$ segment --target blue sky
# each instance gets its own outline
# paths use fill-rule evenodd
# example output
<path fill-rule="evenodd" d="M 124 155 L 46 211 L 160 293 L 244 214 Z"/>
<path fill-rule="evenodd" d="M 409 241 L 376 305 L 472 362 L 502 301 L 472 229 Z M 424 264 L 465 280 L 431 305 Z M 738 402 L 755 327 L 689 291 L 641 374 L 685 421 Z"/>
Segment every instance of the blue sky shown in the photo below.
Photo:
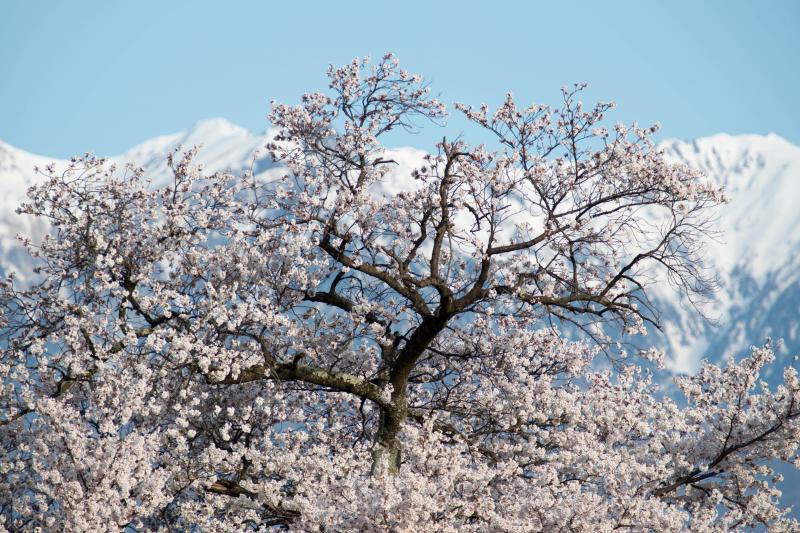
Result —
<path fill-rule="evenodd" d="M 614 100 L 620 105 L 614 119 L 644 123 L 663 122 L 662 136 L 688 138 L 716 133 L 776 133 L 800 145 L 800 122 L 796 106 L 800 66 L 800 2 L 689 1 L 549 2 L 320 2 L 92 1 L 76 2 L 6 0 L 0 3 L 0 139 L 26 150 L 59 158 L 90 150 L 100 154 L 116 154 L 147 138 L 188 128 L 199 119 L 220 116 L 259 132 L 265 129 L 270 99 L 295 102 L 303 92 L 324 88 L 326 65 L 343 63 L 357 56 L 395 52 L 407 69 L 423 74 L 445 101 L 497 104 L 509 89 L 522 101 L 556 103 L 560 86 L 581 80 L 590 84 L 585 100 Z M 402 142 L 425 148 L 444 133 L 434 129 Z M 446 133 L 450 136 L 463 132 L 463 123 L 453 119 Z"/>

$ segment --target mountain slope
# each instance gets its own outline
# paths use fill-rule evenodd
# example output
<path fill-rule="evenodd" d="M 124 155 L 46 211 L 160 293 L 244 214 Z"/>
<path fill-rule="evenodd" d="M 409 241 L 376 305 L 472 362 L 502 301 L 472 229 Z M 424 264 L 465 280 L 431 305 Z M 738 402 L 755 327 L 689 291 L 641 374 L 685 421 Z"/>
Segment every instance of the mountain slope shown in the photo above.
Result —
<path fill-rule="evenodd" d="M 730 202 L 718 209 L 716 225 L 720 232 L 719 239 L 709 239 L 706 244 L 708 265 L 719 275 L 720 289 L 706 311 L 720 323 L 718 327 L 699 319 L 672 293 L 661 289 L 655 297 L 664 313 L 663 319 L 675 371 L 693 371 L 703 356 L 715 360 L 747 351 L 750 345 L 763 343 L 767 337 L 785 340 L 778 352 L 787 355 L 800 354 L 800 207 L 800 148 L 775 135 L 747 135 L 733 136 L 720 134 L 688 142 L 670 140 L 662 144 L 669 158 L 702 170 L 713 180 L 725 187 Z"/>

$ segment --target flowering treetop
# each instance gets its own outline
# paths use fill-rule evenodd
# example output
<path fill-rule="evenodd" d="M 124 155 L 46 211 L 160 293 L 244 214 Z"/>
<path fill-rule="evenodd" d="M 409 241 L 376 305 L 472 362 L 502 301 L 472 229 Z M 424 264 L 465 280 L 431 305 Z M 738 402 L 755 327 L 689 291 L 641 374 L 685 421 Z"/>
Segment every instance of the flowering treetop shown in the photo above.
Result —
<path fill-rule="evenodd" d="M 630 361 L 618 364 L 615 373 L 590 366 L 605 338 L 595 325 L 609 321 L 633 335 L 658 318 L 646 295 L 654 264 L 688 295 L 702 294 L 710 286 L 698 261 L 699 241 L 707 231 L 708 208 L 723 201 L 722 193 L 688 167 L 667 163 L 649 139 L 656 128 L 604 127 L 608 102 L 585 109 L 578 99 L 582 85 L 564 92 L 562 105 L 519 108 L 510 94 L 496 111 L 457 105 L 467 118 L 497 138 L 496 150 L 446 138 L 431 151 L 398 194 L 378 193 L 396 164 L 380 139 L 390 131 L 444 118 L 446 108 L 430 95 L 421 77 L 406 73 L 390 54 L 373 66 L 364 59 L 329 71 L 329 92 L 304 95 L 298 107 L 274 103 L 270 118 L 280 131 L 267 150 L 285 169 L 277 179 L 204 173 L 193 161 L 195 150 L 169 156 L 173 183 L 153 188 L 140 168 L 117 170 L 98 157 L 76 158 L 66 170 L 48 167 L 21 211 L 45 218 L 54 231 L 43 242 L 26 244 L 38 263 L 40 283 L 21 289 L 10 278 L 0 286 L 0 455 L 0 514 L 7 529 L 139 530 L 188 529 L 235 531 L 251 529 L 435 531 L 612 531 L 719 531 L 753 526 L 788 527 L 770 460 L 797 460 L 800 385 L 795 369 L 786 369 L 784 385 L 771 392 L 758 382 L 759 370 L 773 358 L 769 345 L 724 370 L 707 364 L 698 375 L 679 379 L 687 407 L 659 396 L 646 371 Z M 568 342 L 555 327 L 569 322 L 588 333 L 587 342 Z"/>

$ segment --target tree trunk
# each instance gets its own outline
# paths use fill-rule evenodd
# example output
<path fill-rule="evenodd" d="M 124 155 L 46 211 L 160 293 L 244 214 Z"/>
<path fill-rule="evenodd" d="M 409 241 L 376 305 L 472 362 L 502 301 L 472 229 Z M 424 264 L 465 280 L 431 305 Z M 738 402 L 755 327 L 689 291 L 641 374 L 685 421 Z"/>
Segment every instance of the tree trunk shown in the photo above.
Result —
<path fill-rule="evenodd" d="M 402 447 L 399 437 L 399 433 L 407 413 L 406 401 L 404 390 L 397 394 L 393 394 L 391 407 L 382 410 L 372 456 L 371 474 L 375 476 L 385 473 L 393 475 L 398 473 L 401 463 Z"/>
<path fill-rule="evenodd" d="M 419 358 L 435 338 L 445 327 L 449 319 L 454 313 L 450 310 L 426 317 L 413 333 L 394 361 L 390 372 L 389 381 L 393 388 L 391 405 L 382 408 L 379 424 L 372 456 L 371 475 L 379 475 L 384 472 L 396 474 L 400 469 L 402 447 L 399 436 L 402 425 L 406 418 L 408 410 L 406 392 L 409 376 Z"/>

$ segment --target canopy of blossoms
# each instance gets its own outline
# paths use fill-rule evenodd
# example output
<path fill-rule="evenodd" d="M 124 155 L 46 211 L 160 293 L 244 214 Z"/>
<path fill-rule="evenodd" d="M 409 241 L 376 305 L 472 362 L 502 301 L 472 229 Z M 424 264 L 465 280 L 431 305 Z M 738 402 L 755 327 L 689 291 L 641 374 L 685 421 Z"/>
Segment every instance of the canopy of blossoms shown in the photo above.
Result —
<path fill-rule="evenodd" d="M 194 163 L 195 149 L 169 155 L 173 182 L 154 187 L 140 168 L 117 169 L 99 157 L 75 158 L 67 168 L 47 167 L 20 212 L 46 219 L 52 231 L 42 242 L 24 241 L 37 264 L 38 282 L 22 287 L 10 277 L 0 285 L 0 528 L 15 531 L 461 531 L 724 531 L 763 526 L 782 532 L 799 527 L 781 506 L 775 464 L 798 461 L 800 386 L 795 368 L 785 369 L 784 384 L 770 391 L 758 375 L 775 358 L 769 345 L 722 369 L 707 363 L 697 374 L 675 380 L 684 397 L 680 405 L 656 388 L 647 369 L 661 357 L 652 349 L 624 359 L 610 354 L 609 327 L 633 336 L 658 319 L 646 293 L 656 271 L 692 298 L 710 289 L 698 255 L 710 208 L 725 198 L 691 168 L 666 162 L 649 138 L 656 128 L 604 126 L 611 103 L 585 108 L 579 100 L 581 86 L 564 90 L 561 105 L 518 107 L 511 94 L 498 109 L 455 107 L 495 142 L 496 148 L 443 139 L 394 194 L 381 187 L 397 165 L 380 140 L 389 132 L 445 118 L 445 107 L 389 53 L 375 65 L 363 59 L 329 71 L 329 91 L 304 95 L 299 106 L 274 103 L 270 118 L 280 133 L 266 149 L 283 170 L 275 177 L 206 173 Z M 584 333 L 570 341 L 558 327 Z"/>

